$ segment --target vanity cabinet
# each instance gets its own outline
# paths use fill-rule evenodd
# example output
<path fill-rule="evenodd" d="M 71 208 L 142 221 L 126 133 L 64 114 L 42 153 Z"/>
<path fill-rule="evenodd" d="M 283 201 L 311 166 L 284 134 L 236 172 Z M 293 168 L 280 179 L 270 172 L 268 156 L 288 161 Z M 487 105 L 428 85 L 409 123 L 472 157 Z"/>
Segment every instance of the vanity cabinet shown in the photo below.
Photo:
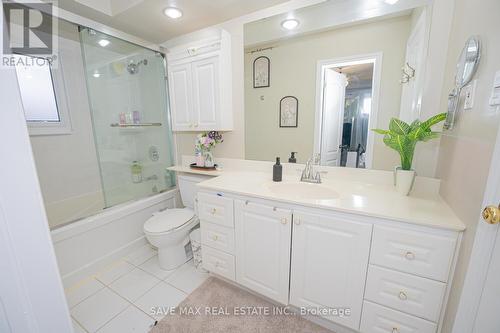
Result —
<path fill-rule="evenodd" d="M 236 268 L 236 281 L 246 287 L 283 304 L 288 304 L 290 257 L 290 249 L 292 225 L 292 210 L 279 208 L 275 206 L 244 201 L 235 200 L 235 226 L 237 267 Z"/>
<path fill-rule="evenodd" d="M 341 312 L 348 308 L 349 314 L 335 313 L 325 316 L 325 318 L 352 328 L 358 329 L 360 321 L 370 246 L 372 230 L 372 224 L 359 223 L 325 215 L 294 211 L 293 218 L 294 226 L 293 226 L 291 271 L 290 302 L 293 306 L 315 309 L 337 309 Z"/>
<path fill-rule="evenodd" d="M 230 37 L 226 32 L 222 32 L 220 39 L 201 41 L 192 45 L 174 49 L 167 55 L 168 69 L 168 79 L 170 106 L 172 117 L 172 130 L 177 131 L 189 131 L 232 130 L 233 123 L 232 110 L 232 81 L 231 72 Z"/>

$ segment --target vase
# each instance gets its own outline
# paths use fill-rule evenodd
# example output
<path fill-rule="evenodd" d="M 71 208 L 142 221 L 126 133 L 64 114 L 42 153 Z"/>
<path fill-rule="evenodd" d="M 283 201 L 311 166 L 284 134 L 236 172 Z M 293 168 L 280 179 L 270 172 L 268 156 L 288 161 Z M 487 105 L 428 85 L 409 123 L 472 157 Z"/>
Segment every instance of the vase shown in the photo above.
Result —
<path fill-rule="evenodd" d="M 205 165 L 205 160 L 203 155 L 201 151 L 195 151 L 195 158 L 196 166 L 200 167 L 204 167 Z"/>
<path fill-rule="evenodd" d="M 415 170 L 404 170 L 400 167 L 395 168 L 395 182 L 396 190 L 401 194 L 405 196 L 408 196 L 412 189 L 415 180 L 416 174 Z"/>
<path fill-rule="evenodd" d="M 204 162 L 204 166 L 207 167 L 214 167 L 215 163 L 214 162 L 213 154 L 209 151 L 205 151 L 203 152 Z"/>

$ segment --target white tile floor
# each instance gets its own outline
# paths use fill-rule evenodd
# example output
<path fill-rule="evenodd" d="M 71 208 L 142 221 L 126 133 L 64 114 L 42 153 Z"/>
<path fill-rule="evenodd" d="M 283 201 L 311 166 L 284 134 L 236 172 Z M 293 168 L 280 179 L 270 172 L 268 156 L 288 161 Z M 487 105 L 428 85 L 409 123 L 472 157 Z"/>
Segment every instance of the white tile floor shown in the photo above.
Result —
<path fill-rule="evenodd" d="M 195 269 L 191 261 L 172 271 L 165 271 L 160 268 L 158 262 L 157 252 L 149 246 L 144 246 L 122 259 L 115 262 L 99 272 L 83 280 L 66 290 L 66 295 L 72 318 L 75 332 L 122 333 L 132 332 L 137 333 L 148 332 L 156 321 L 163 318 L 157 313 L 153 313 L 152 307 L 175 307 L 190 293 L 205 281 L 208 275 Z"/>

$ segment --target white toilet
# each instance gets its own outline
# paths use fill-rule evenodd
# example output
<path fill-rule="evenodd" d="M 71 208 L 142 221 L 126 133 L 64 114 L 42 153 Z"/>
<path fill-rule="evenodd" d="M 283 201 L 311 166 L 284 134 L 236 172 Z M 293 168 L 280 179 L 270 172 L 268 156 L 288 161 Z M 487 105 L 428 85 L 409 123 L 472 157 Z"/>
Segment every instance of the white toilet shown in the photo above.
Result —
<path fill-rule="evenodd" d="M 163 211 L 157 212 L 145 222 L 143 229 L 147 239 L 154 246 L 158 248 L 159 264 L 162 269 L 169 270 L 176 268 L 192 258 L 192 254 L 188 246 L 189 240 L 189 233 L 199 222 L 196 212 L 196 208 L 195 201 L 197 190 L 196 184 L 211 177 L 190 175 L 188 176 L 178 176 L 178 185 L 183 204 L 186 208 L 176 209 L 167 209 Z"/>

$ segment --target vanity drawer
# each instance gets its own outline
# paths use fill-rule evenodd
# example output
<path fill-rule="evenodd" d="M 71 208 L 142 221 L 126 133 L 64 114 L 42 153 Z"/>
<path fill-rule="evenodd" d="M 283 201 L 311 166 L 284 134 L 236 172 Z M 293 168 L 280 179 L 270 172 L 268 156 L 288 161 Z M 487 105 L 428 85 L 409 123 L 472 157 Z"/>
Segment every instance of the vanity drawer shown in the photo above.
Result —
<path fill-rule="evenodd" d="M 431 322 L 423 319 L 419 318 L 394 310 L 366 301 L 363 302 L 363 311 L 361 321 L 360 331 L 363 333 L 435 333 L 437 329 L 437 324 Z"/>
<path fill-rule="evenodd" d="M 371 265 L 369 265 L 365 294 L 365 299 L 423 318 L 427 319 L 434 322 L 438 322 L 445 292 L 446 284 L 432 280 Z"/>
<path fill-rule="evenodd" d="M 203 267 L 207 270 L 213 273 L 217 274 L 230 280 L 235 281 L 235 260 L 234 256 L 215 249 L 213 249 L 208 246 L 202 246 L 202 253 Z"/>
<path fill-rule="evenodd" d="M 202 193 L 198 193 L 198 211 L 200 220 L 213 223 L 232 228 L 234 226 L 233 217 L 233 199 L 228 198 L 221 196 L 213 194 Z"/>
<path fill-rule="evenodd" d="M 223 251 L 227 253 L 234 254 L 234 248 L 235 244 L 234 237 L 234 229 L 226 227 L 203 221 L 202 219 L 201 224 L 201 240 L 202 244 L 207 245 L 215 249 Z"/>
<path fill-rule="evenodd" d="M 375 226 L 373 231 L 372 246 L 370 258 L 370 262 L 377 265 L 394 269 L 445 282 L 447 282 L 456 245 L 457 237 L 432 234 L 406 229 L 399 229 L 387 227 Z"/>

